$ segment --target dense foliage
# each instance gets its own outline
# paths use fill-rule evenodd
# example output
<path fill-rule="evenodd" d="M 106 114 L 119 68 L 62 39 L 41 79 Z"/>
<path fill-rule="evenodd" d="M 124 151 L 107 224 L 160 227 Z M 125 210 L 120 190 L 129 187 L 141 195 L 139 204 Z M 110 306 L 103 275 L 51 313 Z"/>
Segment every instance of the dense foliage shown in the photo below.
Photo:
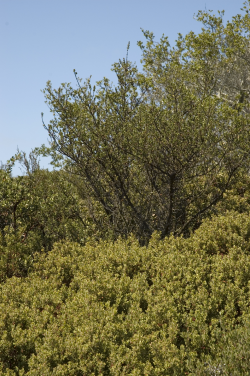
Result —
<path fill-rule="evenodd" d="M 1 287 L 0 304 L 1 309 L 0 328 L 1 332 L 0 359 L 3 374 L 52 375 L 181 375 L 189 374 L 204 375 L 205 371 L 215 367 L 234 372 L 225 374 L 246 375 L 250 373 L 249 361 L 250 336 L 241 337 L 239 324 L 249 328 L 248 319 L 249 315 L 250 245 L 250 215 L 230 212 L 225 216 L 220 216 L 213 220 L 207 220 L 193 236 L 188 239 L 170 237 L 162 242 L 155 233 L 147 247 L 140 247 L 134 238 L 113 243 L 103 242 L 93 245 L 81 246 L 75 243 L 58 243 L 48 255 L 42 254 L 36 257 L 32 270 L 27 278 L 10 277 Z M 235 353 L 234 345 L 240 349 L 239 354 Z M 234 363 L 238 365 L 236 374 Z M 244 346 L 240 343 L 244 337 Z"/>
<path fill-rule="evenodd" d="M 155 43 L 153 34 L 145 30 L 146 46 L 139 42 L 142 53 L 143 71 L 139 72 L 126 58 L 113 65 L 113 70 L 117 76 L 118 85 L 114 86 L 106 78 L 92 87 L 89 79 L 82 85 L 75 71 L 78 86 L 77 90 L 69 84 L 63 84 L 57 89 L 53 89 L 50 81 L 44 91 L 49 106 L 54 116 L 48 125 L 44 124 L 51 138 L 51 150 L 53 157 L 64 158 L 64 168 L 71 174 L 77 174 L 82 180 L 82 193 L 91 206 L 95 201 L 100 204 L 106 217 L 106 226 L 117 236 L 126 236 L 133 232 L 138 236 L 141 244 L 146 244 L 155 229 L 161 233 L 162 239 L 172 233 L 186 236 L 201 223 L 202 218 L 212 212 L 215 204 L 222 200 L 225 191 L 231 188 L 239 178 L 239 170 L 248 171 L 250 131 L 249 126 L 249 41 L 250 19 L 247 11 L 244 16 L 238 15 L 224 27 L 221 14 L 217 17 L 205 12 L 199 12 L 198 19 L 207 27 L 198 35 L 190 33 L 184 38 L 180 34 L 175 46 L 171 48 L 166 37 L 162 37 L 159 43 Z"/>
<path fill-rule="evenodd" d="M 249 0 L 245 5 L 242 15 L 238 15 L 225 25 L 222 21 L 223 12 L 216 16 L 208 12 L 199 12 L 197 18 L 205 26 L 198 36 L 192 32 L 184 37 L 180 36 L 172 49 L 165 36 L 157 44 L 152 33 L 145 31 L 146 44 L 138 43 L 142 51 L 143 71 L 139 72 L 126 58 L 113 65 L 118 81 L 116 88 L 106 78 L 93 87 L 88 79 L 83 86 L 76 72 L 77 90 L 65 83 L 56 91 L 49 82 L 44 92 L 54 117 L 46 127 L 51 138 L 50 149 L 43 146 L 32 151 L 29 156 L 19 151 L 0 171 L 0 375 L 18 376 L 85 375 L 218 376 L 250 375 L 250 144 L 250 98 L 249 59 L 250 33 Z M 39 168 L 39 157 L 49 154 L 56 169 L 50 171 Z M 19 161 L 25 169 L 24 174 L 16 177 L 11 175 L 12 166 Z"/>
<path fill-rule="evenodd" d="M 39 167 L 31 173 L 22 176 L 12 177 L 9 169 L 4 169 L 0 170 L 0 245 L 1 249 L 0 258 L 0 281 L 4 281 L 6 277 L 27 275 L 29 267 L 32 265 L 34 254 L 43 250 L 47 252 L 52 249 L 54 242 L 65 239 L 73 241 L 77 241 L 82 244 L 89 240 L 90 236 L 94 239 L 97 235 L 93 221 L 88 217 L 86 205 L 79 197 L 76 190 L 73 185 L 66 180 L 63 172 L 41 170 Z"/>

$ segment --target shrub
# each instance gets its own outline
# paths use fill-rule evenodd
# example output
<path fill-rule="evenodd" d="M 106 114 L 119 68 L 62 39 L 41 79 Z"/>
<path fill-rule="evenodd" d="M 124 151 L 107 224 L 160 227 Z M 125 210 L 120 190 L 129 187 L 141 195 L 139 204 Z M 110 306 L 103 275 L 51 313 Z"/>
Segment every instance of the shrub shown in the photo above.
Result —
<path fill-rule="evenodd" d="M 235 361 L 240 344 L 242 331 L 250 313 L 249 301 L 250 262 L 247 231 L 247 214 L 236 215 L 229 213 L 210 221 L 206 220 L 197 232 L 189 239 L 171 237 L 162 241 L 155 233 L 148 247 L 140 247 L 133 236 L 126 241 L 120 240 L 114 243 L 104 242 L 83 246 L 67 242 L 56 244 L 51 252 L 36 256 L 32 269 L 26 278 L 11 277 L 1 284 L 0 303 L 1 314 L 0 321 L 0 362 L 2 374 L 17 375 L 174 375 L 197 375 L 212 374 L 225 359 L 229 347 L 231 360 L 229 366 Z M 247 353 L 249 338 L 246 330 L 245 345 L 240 354 Z M 227 236 L 223 238 L 219 223 L 223 225 Z M 234 350 L 235 337 L 239 343 Z M 228 334 L 232 336 L 225 339 Z"/>

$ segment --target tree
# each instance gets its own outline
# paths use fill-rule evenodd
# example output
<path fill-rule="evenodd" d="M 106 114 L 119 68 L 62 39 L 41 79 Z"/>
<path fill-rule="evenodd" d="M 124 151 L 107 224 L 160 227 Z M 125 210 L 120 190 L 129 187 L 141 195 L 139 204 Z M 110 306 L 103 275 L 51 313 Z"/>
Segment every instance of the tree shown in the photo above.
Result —
<path fill-rule="evenodd" d="M 194 86 L 198 89 L 202 85 L 210 85 L 211 93 L 222 99 L 228 104 L 235 108 L 239 104 L 244 104 L 244 110 L 249 112 L 250 75 L 249 77 L 250 53 L 250 47 L 249 32 L 250 28 L 249 7 L 250 2 L 246 1 L 242 10 L 245 14 L 239 14 L 232 18 L 232 21 L 224 25 L 223 22 L 224 11 L 218 11 L 218 17 L 210 11 L 199 11 L 196 17 L 197 21 L 201 22 L 203 26 L 201 33 L 197 35 L 192 31 L 184 37 L 180 34 L 177 43 L 177 56 L 181 59 L 183 59 L 189 68 L 196 72 L 196 80 L 187 80 L 186 84 Z M 167 38 L 163 36 L 156 49 L 153 40 L 153 34 L 148 32 L 144 32 L 148 42 L 146 50 L 140 41 L 139 44 L 143 51 L 144 68 L 151 79 L 154 87 L 154 95 L 158 94 L 159 99 L 164 93 L 165 84 L 163 79 L 166 72 L 165 68 L 171 58 L 168 50 L 169 44 Z"/>
<path fill-rule="evenodd" d="M 191 230 L 199 226 L 202 218 L 212 212 L 216 204 L 223 199 L 224 192 L 231 187 L 240 172 L 247 171 L 249 159 L 249 111 L 240 111 L 248 106 L 245 99 L 240 104 L 236 93 L 232 100 L 229 94 L 230 88 L 225 81 L 225 70 L 234 60 L 233 52 L 248 46 L 249 34 L 243 35 L 242 30 L 250 27 L 248 14 L 242 19 L 237 15 L 224 29 L 221 19 L 202 12 L 198 15 L 200 21 L 209 22 L 211 27 L 197 35 L 190 33 L 184 39 L 180 34 L 175 47 L 171 48 L 166 37 L 162 37 L 159 43 L 155 43 L 153 33 L 143 31 L 147 41 L 146 46 L 139 42 L 143 55 L 143 73 L 139 72 L 126 58 L 113 65 L 113 70 L 117 76 L 118 83 L 115 87 L 105 78 L 92 87 L 89 79 L 82 85 L 75 71 L 78 86 L 76 90 L 68 84 L 62 84 L 56 91 L 48 81 L 44 94 L 54 117 L 48 125 L 44 125 L 51 138 L 51 152 L 64 157 L 64 167 L 71 177 L 78 176 L 81 180 L 80 186 L 83 198 L 88 202 L 89 210 L 94 217 L 93 207 L 98 203 L 103 210 L 107 221 L 97 224 L 111 230 L 115 238 L 119 235 L 126 236 L 133 231 L 144 244 L 156 229 L 160 231 L 163 238 L 171 233 L 188 235 Z M 223 95 L 218 95 L 220 89 Z"/>
<path fill-rule="evenodd" d="M 236 108 L 237 108 L 249 113 L 250 75 L 249 77 L 250 57 L 250 47 L 249 32 L 250 28 L 249 7 L 250 2 L 246 1 L 242 10 L 245 13 L 234 16 L 232 22 L 228 22 L 224 27 L 222 19 L 224 12 L 219 12 L 219 16 L 217 17 L 209 12 L 199 12 L 198 18 L 204 25 L 207 29 L 206 33 L 211 35 L 218 40 L 218 45 L 221 55 L 216 74 L 217 80 L 217 84 L 215 88 L 215 92 L 217 96 L 224 99 L 227 103 Z"/>

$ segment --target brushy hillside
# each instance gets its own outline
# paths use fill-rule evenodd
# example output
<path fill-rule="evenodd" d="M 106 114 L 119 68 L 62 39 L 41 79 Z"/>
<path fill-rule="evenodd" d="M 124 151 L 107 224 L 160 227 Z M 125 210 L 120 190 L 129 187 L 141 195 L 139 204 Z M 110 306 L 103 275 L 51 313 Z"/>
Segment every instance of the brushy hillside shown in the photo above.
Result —
<path fill-rule="evenodd" d="M 230 212 L 224 215 L 205 220 L 199 229 L 188 239 L 171 237 L 162 241 L 156 232 L 147 247 L 140 247 L 133 237 L 125 241 L 90 243 L 85 246 L 70 242 L 57 243 L 51 252 L 38 255 L 27 278 L 11 277 L 1 284 L 0 307 L 0 362 L 2 375 L 184 375 L 250 375 L 249 355 L 250 351 L 249 301 L 250 259 L 250 215 Z"/>
<path fill-rule="evenodd" d="M 171 47 L 165 35 L 157 43 L 152 32 L 142 29 L 146 41 L 137 43 L 142 53 L 142 71 L 128 60 L 128 54 L 111 67 L 118 81 L 115 86 L 106 78 L 92 86 L 89 78 L 83 83 L 74 69 L 77 88 L 64 82 L 56 90 L 48 80 L 44 93 L 53 118 L 47 123 L 42 121 L 50 139 L 50 146 L 41 145 L 28 154 L 18 151 L 6 164 L 0 166 L 0 375 L 15 376 L 147 376 L 245 376 L 250 375 L 250 121 L 250 0 L 243 4 L 242 12 L 224 24 L 223 12 L 199 11 L 196 18 L 203 26 L 199 34 L 178 35 L 175 46 Z M 54 171 L 42 170 L 39 164 L 39 156 L 50 156 Z M 24 176 L 13 177 L 11 171 L 18 160 L 25 169 Z"/>

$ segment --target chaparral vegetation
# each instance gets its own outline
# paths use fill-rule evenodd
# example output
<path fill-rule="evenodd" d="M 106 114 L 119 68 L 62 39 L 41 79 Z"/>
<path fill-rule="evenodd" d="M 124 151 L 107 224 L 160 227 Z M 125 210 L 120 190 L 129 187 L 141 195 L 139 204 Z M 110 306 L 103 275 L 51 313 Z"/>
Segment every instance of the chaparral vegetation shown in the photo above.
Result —
<path fill-rule="evenodd" d="M 58 375 L 62 376 L 119 375 L 149 376 L 216 375 L 250 375 L 250 14 L 250 0 L 247 0 L 240 14 L 223 23 L 223 12 L 198 11 L 197 18 L 203 26 L 199 35 L 191 32 L 185 36 L 179 35 L 173 48 L 165 35 L 157 43 L 152 32 L 142 30 L 146 42 L 137 42 L 142 54 L 142 72 L 127 57 L 112 65 L 118 80 L 115 86 L 106 78 L 93 85 L 89 78 L 83 83 L 74 69 L 76 88 L 66 83 L 55 89 L 49 81 L 43 93 L 53 116 L 48 125 L 43 122 L 51 141 L 49 147 L 42 146 L 29 153 L 19 152 L 0 168 L 0 375 L 17 376 Z M 39 158 L 43 155 L 52 157 L 53 172 L 39 168 Z M 13 165 L 18 162 L 26 169 L 23 175 L 14 178 L 11 173 Z"/>

